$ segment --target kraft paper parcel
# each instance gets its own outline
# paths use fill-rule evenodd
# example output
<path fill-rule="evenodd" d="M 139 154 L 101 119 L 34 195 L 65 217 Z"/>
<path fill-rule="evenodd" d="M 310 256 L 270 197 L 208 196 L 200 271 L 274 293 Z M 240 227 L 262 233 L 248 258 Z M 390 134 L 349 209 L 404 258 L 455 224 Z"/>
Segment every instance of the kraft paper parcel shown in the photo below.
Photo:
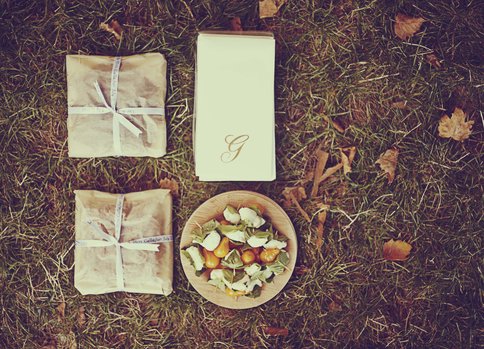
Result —
<path fill-rule="evenodd" d="M 147 53 L 138 55 L 120 57 L 77 55 L 68 55 L 66 59 L 68 102 L 68 140 L 69 156 L 81 158 L 115 156 L 162 157 L 166 152 L 166 122 L 164 112 L 166 89 L 166 59 L 159 53 Z"/>
<path fill-rule="evenodd" d="M 75 233 L 76 237 L 75 256 L 75 271 L 74 275 L 75 287 L 83 294 L 100 294 L 119 291 L 167 295 L 172 293 L 173 268 L 172 207 L 172 198 L 169 190 L 158 189 L 126 194 L 113 194 L 90 190 L 76 190 Z"/>

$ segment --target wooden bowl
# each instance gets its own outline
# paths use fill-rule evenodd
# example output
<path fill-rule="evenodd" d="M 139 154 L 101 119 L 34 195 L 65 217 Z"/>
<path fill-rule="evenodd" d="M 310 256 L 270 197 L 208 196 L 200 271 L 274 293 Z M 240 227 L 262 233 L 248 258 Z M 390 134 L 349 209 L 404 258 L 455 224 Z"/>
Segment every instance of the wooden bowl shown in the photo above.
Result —
<path fill-rule="evenodd" d="M 256 203 L 261 205 L 265 210 L 263 217 L 269 219 L 276 230 L 285 235 L 288 239 L 288 244 L 286 248 L 289 254 L 289 260 L 288 269 L 281 274 L 274 277 L 273 282 L 264 284 L 260 296 L 256 298 L 251 298 L 242 296 L 237 298 L 230 297 L 216 287 L 208 284 L 208 273 L 204 273 L 199 277 L 195 275 L 195 270 L 185 256 L 181 255 L 181 261 L 183 269 L 191 285 L 205 298 L 211 302 L 223 307 L 234 309 L 245 309 L 258 306 L 268 301 L 274 297 L 282 290 L 289 280 L 294 269 L 297 256 L 297 240 L 294 226 L 285 212 L 279 205 L 269 198 L 256 192 L 246 191 L 230 191 L 215 196 L 206 201 L 196 209 L 188 220 L 182 232 L 180 246 L 180 255 L 181 250 L 189 246 L 192 242 L 190 234 L 194 229 L 208 221 L 220 216 L 227 205 L 229 204 L 234 207 L 248 206 Z"/>

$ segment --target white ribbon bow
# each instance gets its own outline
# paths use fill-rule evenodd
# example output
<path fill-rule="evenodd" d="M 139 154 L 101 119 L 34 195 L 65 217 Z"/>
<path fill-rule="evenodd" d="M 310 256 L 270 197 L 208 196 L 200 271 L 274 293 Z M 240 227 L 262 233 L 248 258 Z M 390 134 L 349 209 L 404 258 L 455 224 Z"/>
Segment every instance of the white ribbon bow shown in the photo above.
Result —
<path fill-rule="evenodd" d="M 68 107 L 68 114 L 99 114 L 112 113 L 113 117 L 113 147 L 116 155 L 122 155 L 121 150 L 120 123 L 134 135 L 138 138 L 142 131 L 138 127 L 126 118 L 123 114 L 134 115 L 146 114 L 159 115 L 164 115 L 164 107 L 146 107 L 124 108 L 118 109 L 116 108 L 118 87 L 119 73 L 122 57 L 115 57 L 111 75 L 110 100 L 111 104 L 108 104 L 102 91 L 98 81 L 94 81 L 94 87 L 104 107 Z"/>
<path fill-rule="evenodd" d="M 132 250 L 140 250 L 158 252 L 159 246 L 155 243 L 168 242 L 173 241 L 172 235 L 165 235 L 143 238 L 127 242 L 119 242 L 121 232 L 122 212 L 124 201 L 124 195 L 120 195 L 117 200 L 115 211 L 115 236 L 110 235 L 103 231 L 99 224 L 94 223 L 91 219 L 87 222 L 102 240 L 77 240 L 76 245 L 80 247 L 105 247 L 114 245 L 116 249 L 116 282 L 118 291 L 123 291 L 125 287 L 124 282 L 124 275 L 122 257 L 121 248 L 124 248 Z"/>

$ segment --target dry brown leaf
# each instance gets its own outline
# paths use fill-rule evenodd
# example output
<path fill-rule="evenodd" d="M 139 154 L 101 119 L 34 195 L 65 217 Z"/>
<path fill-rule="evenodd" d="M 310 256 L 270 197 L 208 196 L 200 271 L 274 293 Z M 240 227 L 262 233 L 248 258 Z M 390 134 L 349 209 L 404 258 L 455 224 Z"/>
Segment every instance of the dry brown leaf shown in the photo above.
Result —
<path fill-rule="evenodd" d="M 343 163 L 338 163 L 338 164 L 327 169 L 326 170 L 323 174 L 320 179 L 320 183 L 324 181 L 334 174 L 340 169 L 343 167 Z"/>
<path fill-rule="evenodd" d="M 294 272 L 297 275 L 302 275 L 306 274 L 310 272 L 310 268 L 304 265 L 299 265 L 301 266 L 296 266 Z"/>
<path fill-rule="evenodd" d="M 342 306 L 338 303 L 334 301 L 332 301 L 329 305 L 329 311 L 332 312 L 337 312 L 342 310 Z"/>
<path fill-rule="evenodd" d="M 286 201 L 286 206 L 289 206 L 290 204 L 294 205 L 301 214 L 306 220 L 306 221 L 310 222 L 311 220 L 308 214 L 304 210 L 301 206 L 299 202 L 302 200 L 307 198 L 307 196 L 304 187 L 287 187 L 283 190 L 282 195 L 285 197 Z"/>
<path fill-rule="evenodd" d="M 264 329 L 263 330 L 266 335 L 271 336 L 288 336 L 288 332 L 289 333 L 287 328 L 268 327 L 264 327 Z"/>
<path fill-rule="evenodd" d="M 63 333 L 60 333 L 56 335 L 56 348 L 59 349 L 77 349 L 77 344 L 76 337 L 73 331 L 69 331 L 67 334 Z"/>
<path fill-rule="evenodd" d="M 333 126 L 338 132 L 343 133 L 345 132 L 345 128 L 340 122 L 335 119 L 331 119 L 331 122 Z"/>
<path fill-rule="evenodd" d="M 323 243 L 324 231 L 324 225 L 327 217 L 327 213 L 330 207 L 330 206 L 326 204 L 322 204 L 321 206 L 321 210 L 318 214 L 317 219 L 318 217 L 317 234 L 316 247 L 319 248 L 321 247 Z"/>
<path fill-rule="evenodd" d="M 274 17 L 285 2 L 285 0 L 260 0 L 259 3 L 259 16 L 262 20 L 262 18 Z"/>
<path fill-rule="evenodd" d="M 383 257 L 385 260 L 396 261 L 403 261 L 407 260 L 411 250 L 412 246 L 406 242 L 400 240 L 396 240 L 391 239 L 391 240 L 386 242 L 383 246 Z"/>
<path fill-rule="evenodd" d="M 57 310 L 58 320 L 58 321 L 62 322 L 65 317 L 65 310 L 66 306 L 65 302 L 60 302 L 56 309 Z"/>
<path fill-rule="evenodd" d="M 379 164 L 381 169 L 387 174 L 388 182 L 390 184 L 394 181 L 397 163 L 399 151 L 397 148 L 391 148 L 381 154 L 379 158 L 376 162 L 376 164 Z"/>
<path fill-rule="evenodd" d="M 435 54 L 432 53 L 425 56 L 427 62 L 431 65 L 437 69 L 440 69 L 442 64 Z"/>
<path fill-rule="evenodd" d="M 230 26 L 232 31 L 243 31 L 243 29 L 240 17 L 235 17 L 231 19 L 230 20 Z"/>
<path fill-rule="evenodd" d="M 82 306 L 80 306 L 78 310 L 78 316 L 77 320 L 79 327 L 83 327 L 86 321 L 85 310 L 86 309 Z"/>
<path fill-rule="evenodd" d="M 393 103 L 392 102 L 392 107 L 398 109 L 408 109 L 407 105 L 407 101 L 398 101 Z"/>
<path fill-rule="evenodd" d="M 356 148 L 357 147 L 353 146 L 352 147 L 344 148 L 340 148 L 341 155 L 343 167 L 343 170 L 345 175 L 351 172 L 351 165 L 353 161 L 356 154 Z M 348 152 L 348 155 L 345 153 Z"/>
<path fill-rule="evenodd" d="M 438 129 L 440 137 L 445 138 L 451 138 L 458 141 L 463 141 L 469 138 L 474 121 L 466 121 L 466 116 L 462 109 L 458 108 L 455 108 L 450 119 L 446 114 L 440 119 Z"/>
<path fill-rule="evenodd" d="M 323 113 L 322 115 L 321 115 L 324 120 L 331 125 L 338 131 L 341 133 L 343 133 L 345 132 L 345 128 L 335 119 L 330 118 Z"/>
<path fill-rule="evenodd" d="M 419 30 L 421 26 L 425 21 L 423 18 L 417 18 L 411 17 L 401 13 L 398 13 L 395 18 L 395 23 L 394 27 L 395 33 L 400 39 L 405 40 L 409 39 L 412 36 Z"/>
<path fill-rule="evenodd" d="M 313 197 L 317 195 L 320 182 L 321 182 L 321 178 L 329 156 L 329 153 L 326 152 L 319 149 L 316 151 L 317 161 L 317 162 L 313 176 L 314 176 L 313 185 L 311 192 L 311 197 Z"/>
<path fill-rule="evenodd" d="M 160 180 L 159 185 L 161 189 L 168 189 L 170 190 L 173 197 L 175 198 L 179 197 L 179 186 L 178 182 L 172 179 L 166 178 Z"/>
<path fill-rule="evenodd" d="M 123 29 L 119 22 L 116 20 L 111 20 L 110 24 L 106 23 L 102 23 L 100 24 L 100 28 L 108 32 L 113 34 L 117 40 L 121 40 L 123 31 Z"/>

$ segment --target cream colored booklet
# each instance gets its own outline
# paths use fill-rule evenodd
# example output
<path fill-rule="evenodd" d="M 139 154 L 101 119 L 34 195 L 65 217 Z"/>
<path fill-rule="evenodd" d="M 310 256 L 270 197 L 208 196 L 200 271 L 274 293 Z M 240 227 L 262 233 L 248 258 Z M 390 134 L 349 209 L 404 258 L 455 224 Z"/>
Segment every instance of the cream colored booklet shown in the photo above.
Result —
<path fill-rule="evenodd" d="M 196 173 L 201 181 L 270 181 L 276 179 L 275 158 L 274 90 L 275 42 L 272 34 L 264 32 L 201 32 L 198 37 L 197 46 L 197 61 L 195 99 L 194 148 Z"/>

